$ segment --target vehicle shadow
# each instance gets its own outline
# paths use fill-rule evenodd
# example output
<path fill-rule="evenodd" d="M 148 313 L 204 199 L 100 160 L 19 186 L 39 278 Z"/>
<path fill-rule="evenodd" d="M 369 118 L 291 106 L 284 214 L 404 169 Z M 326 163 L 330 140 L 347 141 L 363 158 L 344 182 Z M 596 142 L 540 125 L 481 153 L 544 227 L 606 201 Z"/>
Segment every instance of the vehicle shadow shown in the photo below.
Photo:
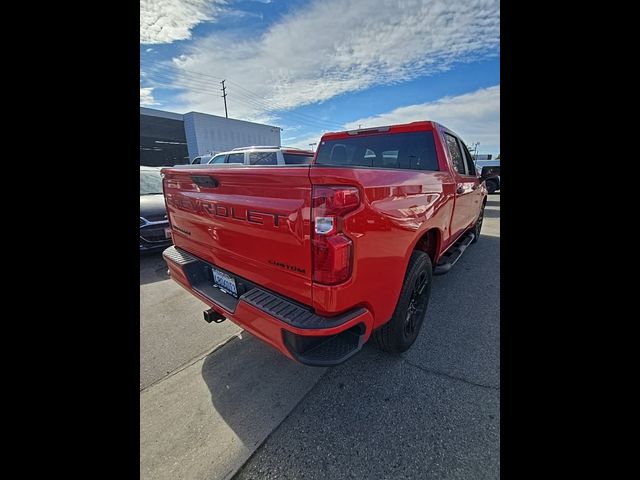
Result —
<path fill-rule="evenodd" d="M 304 366 L 286 358 L 282 354 L 246 332 L 242 332 L 241 337 L 232 340 L 222 348 L 215 351 L 206 357 L 202 367 L 202 376 L 210 392 L 214 408 L 245 445 L 250 447 L 263 440 L 317 381 L 327 369 Z"/>
<path fill-rule="evenodd" d="M 162 251 L 158 252 L 152 252 L 140 253 L 140 285 L 143 285 L 169 279 L 170 278 L 167 272 L 167 266 L 162 256 Z"/>
<path fill-rule="evenodd" d="M 431 302 L 422 332 L 412 348 L 400 356 L 389 354 L 370 344 L 344 364 L 326 370 L 298 365 L 245 332 L 242 340 L 233 341 L 208 356 L 202 366 L 202 376 L 210 392 L 213 407 L 248 448 L 253 448 L 269 434 L 269 438 L 233 479 L 261 478 L 267 472 L 276 472 L 280 478 L 306 478 L 314 472 L 324 472 L 325 478 L 381 478 L 450 477 L 454 471 L 461 478 L 499 478 L 499 237 L 482 235 L 447 275 L 434 278 Z M 267 428 L 285 418 L 284 422 L 272 433 Z"/>

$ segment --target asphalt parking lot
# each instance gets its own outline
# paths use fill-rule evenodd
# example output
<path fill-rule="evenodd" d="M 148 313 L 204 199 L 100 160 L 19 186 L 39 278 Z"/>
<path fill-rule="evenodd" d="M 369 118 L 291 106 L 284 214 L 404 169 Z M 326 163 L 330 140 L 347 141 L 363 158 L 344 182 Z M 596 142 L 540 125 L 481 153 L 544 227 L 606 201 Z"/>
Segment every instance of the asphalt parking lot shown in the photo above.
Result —
<path fill-rule="evenodd" d="M 423 330 L 413 347 L 403 355 L 393 357 L 368 344 L 358 355 L 338 367 L 323 369 L 297 365 L 227 321 L 218 325 L 207 325 L 201 317 L 205 306 L 167 278 L 160 254 L 141 257 L 140 414 L 141 478 L 236 479 L 367 478 L 499 478 L 500 416 L 500 194 L 489 195 L 481 239 L 470 247 L 448 275 L 434 277 L 430 304 Z"/>

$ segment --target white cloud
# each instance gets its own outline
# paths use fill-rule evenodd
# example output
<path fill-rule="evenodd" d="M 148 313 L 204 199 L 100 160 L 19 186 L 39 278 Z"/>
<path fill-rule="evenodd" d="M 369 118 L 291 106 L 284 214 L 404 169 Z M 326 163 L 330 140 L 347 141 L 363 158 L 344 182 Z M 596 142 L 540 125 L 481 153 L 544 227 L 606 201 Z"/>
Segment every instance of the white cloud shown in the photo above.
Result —
<path fill-rule="evenodd" d="M 201 72 L 228 79 L 228 102 L 232 118 L 242 118 L 255 112 L 269 110 L 265 105 L 289 108 L 322 101 L 343 93 L 365 89 L 374 85 L 397 83 L 450 69 L 454 62 L 466 62 L 496 54 L 499 43 L 499 2 L 492 0 L 469 0 L 452 2 L 448 0 L 318 0 L 286 17 L 257 38 L 245 35 L 217 34 L 195 41 L 176 64 L 177 70 L 184 69 L 175 81 L 188 89 L 180 98 L 186 108 L 219 114 L 224 111 L 213 78 L 209 84 L 188 72 Z M 258 95 L 250 99 L 242 95 L 247 93 L 233 85 L 234 81 Z"/>
<path fill-rule="evenodd" d="M 140 90 L 140 105 L 158 105 L 153 96 L 153 88 L 149 87 L 141 87 Z"/>
<path fill-rule="evenodd" d="M 225 4 L 226 0 L 140 0 L 140 44 L 154 44 L 171 43 L 177 40 L 186 40 L 191 38 L 191 29 L 202 22 L 214 19 L 219 10 L 219 6 Z"/>
<path fill-rule="evenodd" d="M 480 142 L 480 150 L 496 147 L 499 152 L 500 136 L 500 84 L 458 96 L 448 96 L 432 102 L 401 107 L 389 112 L 365 118 L 361 118 L 345 124 L 345 129 L 356 129 L 360 123 L 362 128 L 424 120 L 431 120 L 442 124 L 459 134 L 467 144 L 474 142 Z"/>
<path fill-rule="evenodd" d="M 312 135 L 308 135 L 303 137 L 296 141 L 291 138 L 289 139 L 282 139 L 283 145 L 296 148 L 307 149 L 317 149 L 317 145 L 324 131 Z M 317 144 L 312 147 L 309 145 L 313 143 Z M 292 137 L 295 138 L 300 138 L 298 137 Z"/>
<path fill-rule="evenodd" d="M 388 112 L 368 117 L 361 118 L 344 124 L 343 130 L 362 128 L 430 120 L 436 121 L 456 132 L 469 145 L 476 142 L 480 142 L 479 153 L 500 153 L 500 84 L 457 96 L 447 96 L 432 102 L 401 107 Z M 287 145 L 300 148 L 309 148 L 309 143 L 318 142 L 325 130 L 299 137 L 293 137 L 283 140 Z"/>

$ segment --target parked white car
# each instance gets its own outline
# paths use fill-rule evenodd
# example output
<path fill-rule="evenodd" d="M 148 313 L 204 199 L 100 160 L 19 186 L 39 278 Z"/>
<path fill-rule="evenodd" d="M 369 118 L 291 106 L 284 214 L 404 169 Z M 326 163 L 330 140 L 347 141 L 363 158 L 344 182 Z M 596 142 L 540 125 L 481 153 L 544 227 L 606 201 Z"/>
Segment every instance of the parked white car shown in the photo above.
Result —
<path fill-rule="evenodd" d="M 288 147 L 272 146 L 252 146 L 236 148 L 227 152 L 222 152 L 215 155 L 206 162 L 210 165 L 231 164 L 239 164 L 259 166 L 278 165 L 299 165 L 310 164 L 314 156 L 314 152 L 310 150 L 306 150 Z"/>

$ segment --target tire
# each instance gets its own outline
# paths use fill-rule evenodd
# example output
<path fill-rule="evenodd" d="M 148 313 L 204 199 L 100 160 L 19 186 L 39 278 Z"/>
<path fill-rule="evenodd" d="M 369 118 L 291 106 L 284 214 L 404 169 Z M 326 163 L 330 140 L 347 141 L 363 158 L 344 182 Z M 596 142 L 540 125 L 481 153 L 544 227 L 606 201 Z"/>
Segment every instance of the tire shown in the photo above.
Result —
<path fill-rule="evenodd" d="M 390 321 L 372 333 L 374 341 L 382 350 L 392 353 L 400 353 L 408 350 L 415 341 L 419 333 L 425 317 L 430 295 L 433 272 L 432 264 L 429 256 L 424 251 L 414 251 L 411 256 L 403 285 L 396 308 Z"/>
<path fill-rule="evenodd" d="M 488 179 L 485 183 L 489 194 L 492 194 L 496 192 L 498 186 L 496 181 L 492 179 Z"/>
<path fill-rule="evenodd" d="M 479 239 L 483 221 L 484 215 L 485 205 L 483 204 L 480 214 L 477 221 L 474 227 L 474 230 L 475 236 L 471 243 L 476 243 Z"/>

